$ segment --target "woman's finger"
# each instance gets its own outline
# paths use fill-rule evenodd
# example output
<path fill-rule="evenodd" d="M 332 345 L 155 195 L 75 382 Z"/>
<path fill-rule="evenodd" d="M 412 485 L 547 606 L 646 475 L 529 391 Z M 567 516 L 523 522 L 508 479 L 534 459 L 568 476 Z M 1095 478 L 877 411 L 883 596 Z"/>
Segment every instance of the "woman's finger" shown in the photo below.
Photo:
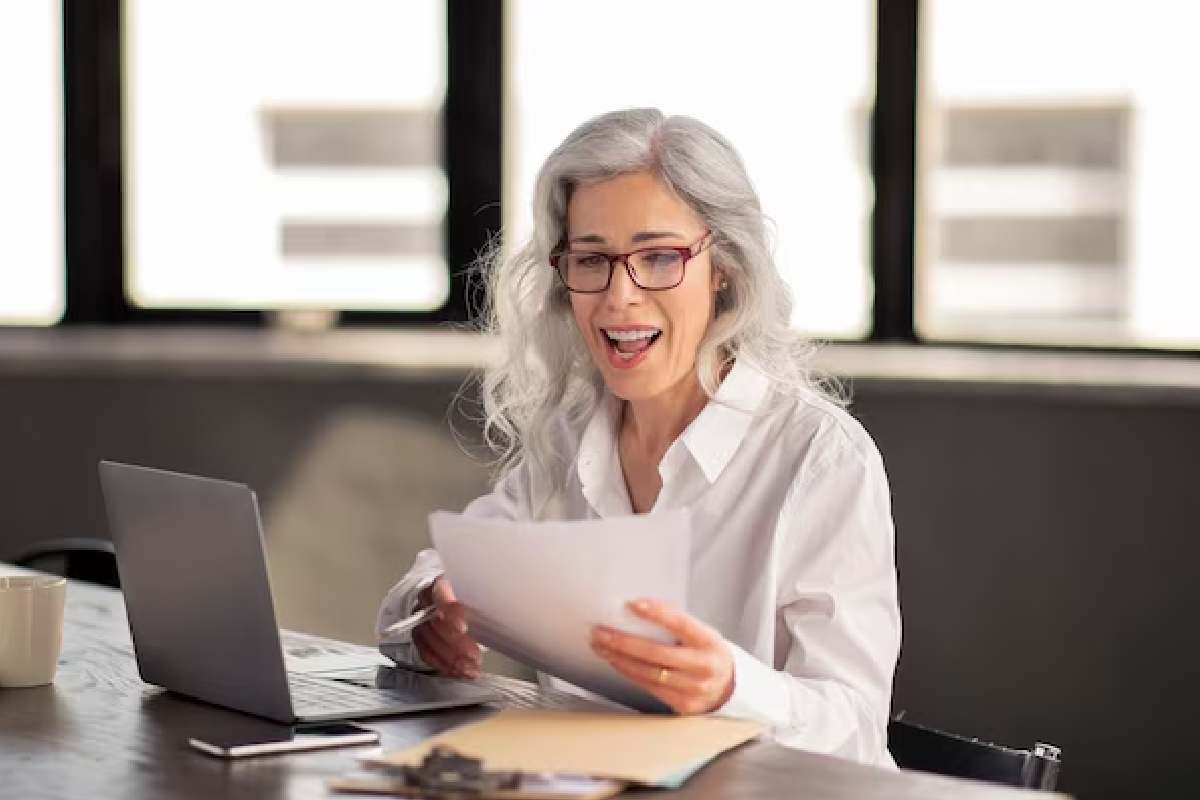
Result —
<path fill-rule="evenodd" d="M 468 633 L 468 625 L 465 607 L 457 603 L 450 603 L 439 606 L 434 619 L 449 631 L 464 635 Z"/>
<path fill-rule="evenodd" d="M 654 670 L 651 677 L 642 664 L 631 663 L 631 660 L 618 657 L 610 662 L 616 670 L 679 714 L 693 714 L 708 712 L 713 706 L 708 693 L 700 691 L 693 679 L 685 679 L 687 683 L 681 683 L 677 674 L 668 672 L 664 680 L 659 668 Z"/>
<path fill-rule="evenodd" d="M 464 656 L 452 648 L 447 647 L 444 642 L 439 642 L 430 634 L 424 634 L 418 645 L 428 648 L 433 656 L 433 661 L 426 661 L 442 674 L 453 677 L 466 678 L 474 678 L 479 677 L 481 670 L 481 662 L 477 659 Z"/>
<path fill-rule="evenodd" d="M 462 656 L 468 656 L 478 660 L 480 651 L 480 647 L 469 634 L 464 610 L 460 604 L 453 604 L 441 609 L 435 617 L 427 623 L 433 631 L 449 645 L 460 651 Z"/>
<path fill-rule="evenodd" d="M 436 605 L 443 605 L 457 602 L 456 597 L 449 579 L 444 575 L 437 578 L 431 586 L 430 592 L 430 596 Z"/>
<path fill-rule="evenodd" d="M 423 625 L 413 631 L 412 639 L 417 648 L 422 660 L 440 674 L 449 675 L 453 673 L 455 661 L 448 657 L 448 651 L 445 644 L 431 635 L 430 630 Z"/>
<path fill-rule="evenodd" d="M 701 677 L 705 677 L 713 673 L 713 665 L 711 656 L 703 650 L 684 646 L 664 644 L 656 641 L 603 626 L 596 626 L 593 630 L 591 643 L 648 663 L 664 666 L 676 671 L 689 673 Z"/>
<path fill-rule="evenodd" d="M 443 620 L 432 620 L 416 629 L 425 629 L 426 635 L 438 643 L 440 652 L 444 653 L 446 658 L 454 662 L 464 661 L 477 668 L 481 665 L 481 651 L 479 646 L 473 639 L 461 633 L 458 627 L 452 624 L 448 624 Z"/>
<path fill-rule="evenodd" d="M 676 670 L 658 663 L 647 662 L 609 649 L 601 649 L 597 652 L 611 665 L 621 673 L 635 682 L 647 688 L 659 688 L 669 686 L 672 690 L 688 694 L 699 692 L 703 686 L 703 681 L 689 673 Z"/>
<path fill-rule="evenodd" d="M 711 647 L 722 640 L 720 634 L 706 624 L 688 614 L 660 601 L 649 598 L 642 598 L 629 603 L 630 610 L 641 618 L 659 625 L 676 636 L 681 643 L 701 648 Z"/>

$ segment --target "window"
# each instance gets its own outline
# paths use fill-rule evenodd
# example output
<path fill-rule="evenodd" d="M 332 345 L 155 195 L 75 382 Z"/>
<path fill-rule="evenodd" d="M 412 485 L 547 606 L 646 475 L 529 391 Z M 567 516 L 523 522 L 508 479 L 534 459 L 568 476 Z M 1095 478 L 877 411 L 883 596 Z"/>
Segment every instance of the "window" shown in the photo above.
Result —
<path fill-rule="evenodd" d="M 1193 235 L 1191 184 L 1200 172 L 1200 112 L 1191 100 L 1200 57 L 1188 37 L 1200 25 L 1200 9 L 1186 3 L 899 0 L 613 2 L 601 5 L 535 0 L 342 0 L 162 4 L 140 0 L 97 0 L 93 3 L 20 3 L 0 9 L 0 87 L 11 114 L 0 149 L 0 214 L 6 223 L 0 260 L 0 324 L 108 323 L 187 319 L 259 321 L 235 310 L 316 309 L 303 320 L 388 321 L 457 321 L 468 314 L 464 270 L 502 221 L 507 246 L 529 235 L 532 178 L 548 152 L 579 122 L 613 108 L 650 105 L 707 121 L 735 142 L 774 224 L 776 263 L 794 291 L 796 328 L 821 338 L 1200 349 L 1200 246 Z M 70 105 L 63 129 L 63 72 Z M 910 137 L 916 125 L 915 191 Z"/>
<path fill-rule="evenodd" d="M 931 0 L 922 4 L 922 106 L 919 114 L 917 296 L 919 333 L 932 339 L 1122 346 L 1195 347 L 1200 341 L 1200 244 L 1194 234 L 1196 211 L 1187 186 L 1200 174 L 1200 115 L 1193 100 L 1200 59 L 1193 41 L 1200 10 L 1189 4 L 1147 4 L 1129 1 L 1096 4 L 1082 0 L 978 0 L 968 4 Z"/>
<path fill-rule="evenodd" d="M 447 205 L 446 177 L 441 164 L 441 110 L 445 94 L 445 4 L 439 0 L 330 0 L 301 3 L 279 0 L 182 4 L 129 0 L 124 4 L 126 291 L 136 306 L 158 308 L 430 310 L 444 304 L 450 286 L 441 232 Z"/>
<path fill-rule="evenodd" d="M 62 33 L 59 3 L 51 2 L 0 3 L 0 95 L 5 101 L 5 124 L 0 146 L 0 231 L 0 324 L 51 325 L 63 316 L 65 300 L 64 269 L 62 134 Z"/>
<path fill-rule="evenodd" d="M 656 106 L 668 114 L 689 114 L 713 126 L 737 146 L 776 230 L 776 263 L 794 290 L 796 326 L 812 334 L 834 337 L 862 337 L 869 327 L 871 300 L 869 227 L 872 198 L 867 130 L 874 93 L 874 2 L 641 2 L 618 0 L 603 4 L 564 3 L 553 0 L 514 0 L 507 4 L 504 225 L 509 243 L 527 236 L 531 227 L 530 200 L 535 173 L 544 158 L 576 125 L 599 113 L 630 106 Z"/>

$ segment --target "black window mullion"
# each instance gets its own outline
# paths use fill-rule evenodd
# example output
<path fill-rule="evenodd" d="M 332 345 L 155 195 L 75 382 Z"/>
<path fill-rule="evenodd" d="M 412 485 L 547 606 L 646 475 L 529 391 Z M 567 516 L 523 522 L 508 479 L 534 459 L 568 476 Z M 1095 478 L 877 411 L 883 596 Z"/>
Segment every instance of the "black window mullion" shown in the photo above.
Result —
<path fill-rule="evenodd" d="M 259 323 L 263 316 L 258 312 L 193 309 L 143 309 L 132 306 L 125 295 L 124 188 L 122 0 L 63 0 L 64 57 L 64 117 L 66 281 L 66 309 L 63 322 L 69 324 L 181 322 L 186 323 Z"/>
<path fill-rule="evenodd" d="M 468 320 L 468 271 L 491 237 L 500 230 L 501 169 L 503 0 L 446 0 L 447 52 L 446 95 L 442 115 L 442 157 L 448 184 L 448 207 L 443 228 L 446 261 L 450 274 L 449 299 L 441 309 L 428 313 L 366 312 L 361 311 L 343 312 L 342 319 L 348 323 L 397 322 L 411 323 L 456 322 Z"/>
<path fill-rule="evenodd" d="M 120 226 L 119 175 L 117 171 L 117 198 L 112 198 L 112 147 L 116 144 L 111 127 L 116 123 L 119 138 L 119 114 L 107 105 L 111 100 L 102 85 L 112 78 L 103 72 L 112 68 L 111 59 L 117 54 L 118 0 L 63 0 L 63 35 L 66 295 L 63 323 L 100 323 L 120 319 L 123 303 L 119 230 Z"/>
<path fill-rule="evenodd" d="M 870 339 L 877 341 L 915 341 L 914 297 L 915 167 L 918 22 L 919 0 L 877 0 L 877 55 L 876 98 L 872 122 L 872 170 L 875 187 L 875 203 L 872 220 L 872 261 L 874 277 L 873 327 Z"/>

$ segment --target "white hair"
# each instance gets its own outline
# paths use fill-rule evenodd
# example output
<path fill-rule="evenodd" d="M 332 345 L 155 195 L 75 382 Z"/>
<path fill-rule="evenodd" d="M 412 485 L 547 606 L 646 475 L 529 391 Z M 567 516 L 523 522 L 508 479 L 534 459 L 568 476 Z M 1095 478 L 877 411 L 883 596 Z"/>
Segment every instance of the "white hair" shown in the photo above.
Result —
<path fill-rule="evenodd" d="M 500 476 L 524 463 L 559 490 L 565 483 L 569 465 L 556 446 L 555 427 L 561 423 L 578 424 L 590 418 L 604 397 L 604 384 L 573 317 L 568 294 L 549 264 L 550 254 L 564 245 L 568 202 L 575 187 L 639 171 L 650 171 L 698 214 L 713 235 L 710 260 L 728 283 L 717 295 L 716 314 L 699 347 L 696 366 L 700 384 L 710 399 L 715 394 L 725 367 L 735 359 L 747 358 L 770 378 L 776 397 L 815 393 L 842 405 L 845 401 L 836 382 L 815 373 L 809 365 L 813 346 L 790 326 L 792 304 L 789 289 L 776 268 L 760 202 L 737 152 L 725 138 L 702 122 L 685 116 L 665 117 L 658 109 L 629 109 L 607 113 L 581 124 L 550 154 L 538 173 L 533 200 L 534 230 L 530 240 L 506 255 L 496 242 L 480 257 L 478 268 L 486 291 L 478 325 L 498 341 L 499 356 L 483 373 L 480 385 L 485 442 L 495 455 Z"/>

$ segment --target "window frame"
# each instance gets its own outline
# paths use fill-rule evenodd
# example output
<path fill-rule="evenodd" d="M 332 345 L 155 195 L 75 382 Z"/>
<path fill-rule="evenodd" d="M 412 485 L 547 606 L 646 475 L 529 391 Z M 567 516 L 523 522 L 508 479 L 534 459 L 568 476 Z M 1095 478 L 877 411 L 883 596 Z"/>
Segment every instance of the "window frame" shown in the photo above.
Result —
<path fill-rule="evenodd" d="M 61 325 L 167 323 L 266 326 L 272 310 L 188 309 L 147 309 L 132 304 L 126 292 L 125 269 L 122 30 L 123 3 L 119 0 L 64 0 L 64 94 L 67 285 L 66 308 Z M 502 31 L 500 2 L 466 3 L 447 1 L 447 94 L 444 102 L 442 148 L 450 198 L 443 228 L 444 251 L 449 265 L 470 265 L 493 231 L 499 230 Z M 467 321 L 467 266 L 451 267 L 449 299 L 439 310 L 423 312 L 346 310 L 338 312 L 340 325 L 421 325 Z"/>
<path fill-rule="evenodd" d="M 66 308 L 60 325 L 164 323 L 267 326 L 271 311 L 139 308 L 131 303 L 125 293 L 122 108 L 122 0 L 63 0 L 64 191 L 66 275 Z M 339 326 L 385 325 L 418 326 L 468 322 L 471 309 L 467 271 L 501 226 L 504 0 L 447 0 L 447 90 L 443 114 L 443 158 L 449 186 L 449 203 L 443 230 L 446 259 L 451 271 L 449 300 L 433 312 L 340 311 Z M 920 0 L 876 0 L 876 91 L 870 122 L 870 165 L 876 193 L 871 223 L 870 272 L 875 288 L 866 338 L 832 341 L 927 344 L 940 347 L 1102 353 L 1200 354 L 1200 349 L 928 340 L 917 335 L 915 312 L 916 137 L 920 41 Z"/>

